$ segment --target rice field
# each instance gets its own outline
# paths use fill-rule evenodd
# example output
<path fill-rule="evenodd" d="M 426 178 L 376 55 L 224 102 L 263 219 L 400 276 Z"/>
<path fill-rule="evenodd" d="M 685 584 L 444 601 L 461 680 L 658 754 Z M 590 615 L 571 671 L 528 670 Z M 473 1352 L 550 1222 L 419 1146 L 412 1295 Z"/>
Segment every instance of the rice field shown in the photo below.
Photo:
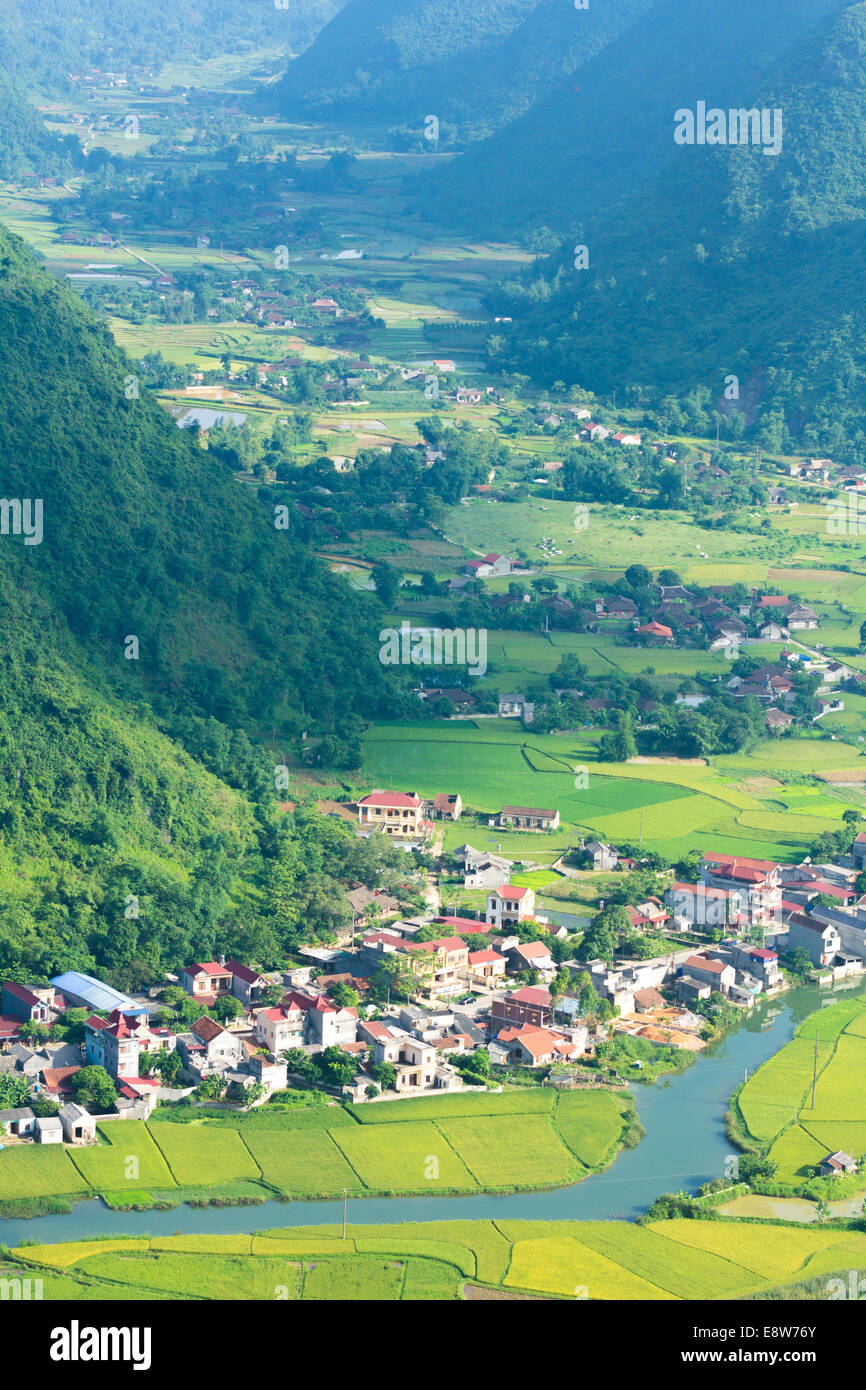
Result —
<path fill-rule="evenodd" d="M 866 1002 L 858 998 L 817 1011 L 799 1025 L 796 1037 L 757 1070 L 738 1094 L 738 1107 L 750 1134 L 769 1148 L 769 1156 L 777 1166 L 777 1182 L 800 1186 L 816 1176 L 816 1168 L 828 1154 L 842 1149 L 860 1162 L 866 1152 Z"/>
<path fill-rule="evenodd" d="M 759 744 L 748 755 L 716 760 L 712 766 L 698 763 L 599 763 L 592 734 L 544 735 L 529 733 L 511 720 L 470 721 L 376 726 L 365 734 L 363 778 L 372 787 L 394 786 L 431 796 L 444 787 L 460 792 L 468 813 L 458 823 L 444 825 L 444 848 L 454 849 L 469 837 L 476 848 L 500 848 L 511 857 L 550 863 L 582 833 L 619 843 L 638 840 L 673 861 L 697 847 L 787 862 L 800 861 L 817 834 L 839 828 L 844 811 L 855 804 L 862 810 L 860 793 L 775 785 L 757 790 L 761 772 L 779 772 L 780 759 L 794 771 L 814 769 L 818 746 L 814 741 Z M 487 826 L 486 819 L 507 803 L 557 807 L 563 823 L 556 832 L 531 836 Z M 856 755 L 849 745 L 820 743 L 821 770 L 849 767 Z M 587 786 L 575 786 L 576 769 L 587 769 Z"/>
<path fill-rule="evenodd" d="M 843 1270 L 866 1268 L 866 1235 L 854 1231 L 735 1221 L 673 1219 L 640 1226 L 627 1222 L 460 1221 L 350 1227 L 344 1240 L 339 1226 L 306 1227 L 251 1236 L 193 1236 L 100 1240 L 19 1248 L 0 1262 L 0 1276 L 42 1277 L 48 1300 L 173 1298 L 178 1300 L 447 1301 L 459 1298 L 466 1282 L 476 1281 L 496 1295 L 496 1289 L 574 1301 L 694 1301 L 738 1298 Z"/>
<path fill-rule="evenodd" d="M 349 1164 L 368 1189 L 384 1192 L 428 1192 L 477 1189 L 478 1183 L 449 1143 L 440 1126 L 422 1120 L 383 1126 L 359 1126 L 352 1129 L 342 1128 L 332 1136 Z M 479 1122 L 461 1119 L 457 1125 L 470 1125 Z M 505 1120 L 493 1123 L 507 1124 Z"/>
<path fill-rule="evenodd" d="M 273 1190 L 292 1198 L 311 1199 L 396 1191 L 419 1194 L 560 1185 L 575 1181 L 612 1161 L 628 1115 L 621 1098 L 599 1090 L 571 1096 L 536 1086 L 497 1093 L 462 1093 L 352 1107 L 328 1106 L 281 1111 L 265 1108 L 216 1120 L 158 1111 L 148 1124 L 126 1121 L 100 1126 L 98 1144 L 69 1150 L 28 1145 L 0 1150 L 0 1202 L 65 1193 L 99 1192 L 111 1206 L 122 1210 L 158 1202 L 264 1200 Z"/>
<path fill-rule="evenodd" d="M 516 1115 L 508 1117 L 484 1117 L 476 1119 L 442 1120 L 438 1127 L 481 1187 L 496 1190 L 503 1188 L 536 1188 L 565 1184 L 585 1176 L 587 1170 L 574 1157 L 550 1126 L 540 1126 L 532 1117 Z"/>
<path fill-rule="evenodd" d="M 197 1186 L 239 1179 L 258 1179 L 261 1175 L 260 1170 L 236 1130 L 217 1121 L 196 1125 L 156 1125 L 151 1131 L 178 1186 Z"/>

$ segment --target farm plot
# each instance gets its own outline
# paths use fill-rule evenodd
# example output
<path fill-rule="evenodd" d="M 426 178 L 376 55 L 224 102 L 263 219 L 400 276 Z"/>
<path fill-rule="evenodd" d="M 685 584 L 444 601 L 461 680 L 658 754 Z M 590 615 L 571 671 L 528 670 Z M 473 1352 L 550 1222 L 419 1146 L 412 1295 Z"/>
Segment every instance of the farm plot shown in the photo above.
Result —
<path fill-rule="evenodd" d="M 261 1175 L 258 1167 L 236 1130 L 218 1122 L 184 1125 L 161 1124 L 153 1126 L 151 1133 L 163 1155 L 178 1185 L 196 1187 L 227 1182 L 239 1179 L 259 1179 Z"/>
<path fill-rule="evenodd" d="M 274 1301 L 276 1289 L 282 1290 L 282 1297 L 297 1298 L 300 1276 L 300 1263 L 271 1257 L 229 1256 L 210 1255 L 206 1261 L 193 1255 L 160 1252 L 145 1254 L 97 1254 L 80 1261 L 75 1268 L 95 1277 L 172 1294 L 177 1297 L 225 1300 L 255 1299 Z"/>
<path fill-rule="evenodd" d="M 819 1077 L 816 1092 L 814 1111 L 809 1111 L 809 1117 L 821 1121 L 843 1121 L 866 1120 L 866 1039 L 844 1034 L 838 1039 L 832 1060 Z M 801 1122 L 806 1123 L 806 1111 L 801 1116 Z"/>
<path fill-rule="evenodd" d="M 516 1115 L 508 1117 L 481 1117 L 470 1120 L 443 1120 L 437 1125 L 481 1186 L 496 1190 L 504 1188 L 532 1188 L 565 1184 L 585 1176 L 587 1170 L 575 1158 L 549 1124 L 541 1123 L 533 1117 Z"/>
<path fill-rule="evenodd" d="M 352 1191 L 361 1191 L 363 1185 L 330 1135 L 325 1130 L 292 1128 L 281 1131 L 268 1129 L 244 1131 L 244 1140 L 261 1170 L 264 1180 L 291 1195 L 315 1196 L 341 1192 L 344 1187 Z"/>
<path fill-rule="evenodd" d="M 383 1126 L 361 1126 L 338 1129 L 332 1136 L 350 1165 L 369 1189 L 376 1191 L 430 1192 L 454 1190 L 474 1190 L 477 1186 L 475 1179 L 437 1126 L 427 1120 Z M 459 1126 L 470 1122 L 458 1121 Z"/>
<path fill-rule="evenodd" d="M 776 1178 L 780 1183 L 798 1185 L 815 1176 L 816 1167 L 827 1155 L 828 1149 L 818 1142 L 801 1125 L 791 1125 L 774 1142 L 769 1154 L 771 1161 L 777 1165 Z"/>
<path fill-rule="evenodd" d="M 578 1241 L 567 1236 L 520 1239 L 514 1244 L 510 1268 L 504 1281 L 505 1287 L 529 1289 L 566 1298 L 582 1297 L 597 1300 L 672 1300 L 673 1295 Z"/>
<path fill-rule="evenodd" d="M 554 1126 L 562 1140 L 583 1165 L 590 1169 L 602 1166 L 611 1159 L 623 1129 L 624 1109 L 622 1100 L 609 1092 L 589 1090 L 562 1093 L 558 1097 L 554 1118 Z"/>
<path fill-rule="evenodd" d="M 87 1183 L 96 1190 L 102 1192 L 119 1192 L 127 1188 L 170 1188 L 175 1186 L 174 1178 L 162 1154 L 152 1138 L 145 1124 L 140 1121 L 113 1122 L 98 1128 L 99 1141 L 96 1146 L 76 1149 L 68 1155 Z"/>
<path fill-rule="evenodd" d="M 366 1104 L 349 1109 L 353 1117 L 364 1124 L 376 1124 L 402 1122 L 410 1120 L 435 1120 L 471 1116 L 523 1114 L 545 1114 L 551 1112 L 557 1096 L 549 1089 L 524 1089 L 498 1094 L 446 1094 L 440 1098 L 420 1098 L 401 1101 L 397 1104 L 392 1103 Z"/>
<path fill-rule="evenodd" d="M 821 1249 L 830 1249 L 839 1242 L 841 1234 L 810 1229 L 802 1230 L 766 1224 L 751 1225 L 732 1222 L 706 1222 L 675 1219 L 651 1225 L 648 1229 L 664 1238 L 692 1248 L 716 1254 L 766 1279 L 779 1282 L 798 1273 L 808 1259 Z M 668 1255 L 676 1263 L 679 1257 Z"/>
<path fill-rule="evenodd" d="M 793 1121 L 813 1076 L 814 1058 L 814 1042 L 803 1038 L 795 1038 L 760 1067 L 746 1083 L 738 1097 L 739 1109 L 750 1132 L 756 1139 L 767 1141 L 775 1138 L 786 1125 Z M 819 1069 L 826 1065 L 832 1051 L 833 1043 L 819 1042 Z"/>
<path fill-rule="evenodd" d="M 71 1161 L 66 1150 L 60 1147 L 25 1146 L 7 1147 L 0 1152 L 0 1202 L 58 1194 L 81 1193 L 88 1190 L 88 1185 Z"/>
<path fill-rule="evenodd" d="M 393 1301 L 401 1299 L 406 1271 L 406 1263 L 395 1258 L 351 1257 L 331 1258 L 304 1266 L 302 1298 L 306 1301 Z M 456 1285 L 457 1271 L 453 1270 L 453 1281 Z"/>

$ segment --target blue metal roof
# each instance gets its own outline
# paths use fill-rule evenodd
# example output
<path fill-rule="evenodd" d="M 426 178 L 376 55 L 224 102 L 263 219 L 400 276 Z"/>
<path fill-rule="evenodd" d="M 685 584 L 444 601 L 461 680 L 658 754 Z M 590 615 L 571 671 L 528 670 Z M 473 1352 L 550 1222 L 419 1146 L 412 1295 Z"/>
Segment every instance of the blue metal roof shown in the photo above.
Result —
<path fill-rule="evenodd" d="M 74 971 L 69 971 L 52 979 L 51 984 L 62 994 L 82 999 L 86 1006 L 99 1011 L 110 1012 L 116 1009 L 127 1011 L 139 1010 L 142 1006 L 125 994 L 90 976 Z"/>

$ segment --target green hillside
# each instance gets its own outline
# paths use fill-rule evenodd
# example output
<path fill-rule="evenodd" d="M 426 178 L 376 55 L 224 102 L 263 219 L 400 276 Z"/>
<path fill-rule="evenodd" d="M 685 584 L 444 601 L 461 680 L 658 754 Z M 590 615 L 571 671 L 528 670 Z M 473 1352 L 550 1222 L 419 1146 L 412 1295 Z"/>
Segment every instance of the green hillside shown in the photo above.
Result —
<path fill-rule="evenodd" d="M 359 719 L 386 699 L 370 598 L 353 593 L 289 533 L 275 529 L 273 506 L 244 487 L 146 394 L 127 399 L 131 365 L 78 297 L 40 268 L 17 237 L 0 231 L 0 446 L 4 463 L 0 582 L 3 605 L 0 806 L 3 846 L 0 861 L 0 969 L 19 966 L 45 974 L 68 965 L 105 969 L 129 983 L 150 977 L 170 960 L 227 945 L 266 956 L 333 922 L 343 870 L 358 853 L 353 835 L 314 815 L 279 816 L 273 808 L 273 768 L 248 740 L 260 729 L 288 741 L 301 729 L 330 734 L 339 759 L 340 737 L 355 738 Z M 36 542 L 38 503 L 42 506 L 41 541 L 29 545 L 12 503 L 19 503 Z M 129 894 L 140 898 L 139 918 L 124 915 Z"/>
<path fill-rule="evenodd" d="M 520 320 L 504 357 L 548 382 L 559 378 L 604 391 L 640 383 L 645 398 L 686 394 L 700 384 L 719 400 L 727 373 L 737 374 L 749 424 L 758 417 L 761 443 L 779 450 L 804 439 L 810 447 L 843 448 L 857 456 L 866 403 L 862 386 L 864 301 L 861 254 L 866 177 L 866 84 L 862 60 L 866 46 L 866 6 L 856 3 L 828 21 L 750 95 L 748 106 L 783 110 L 784 142 L 779 157 L 766 157 L 760 147 L 674 146 L 665 173 L 623 213 L 592 236 L 590 272 L 574 272 L 568 250 L 544 266 L 543 281 L 519 290 L 512 302 Z"/>
<path fill-rule="evenodd" d="M 605 46 L 652 0 L 617 0 L 580 11 L 560 0 L 453 0 L 448 6 L 418 5 L 408 0 L 352 0 L 320 34 L 315 44 L 296 60 L 268 98 L 281 114 L 326 119 L 357 117 L 367 123 L 388 123 L 420 129 L 429 112 L 456 126 L 456 138 L 462 142 L 482 137 L 523 112 L 531 102 Z"/>
<path fill-rule="evenodd" d="M 423 201 L 429 215 L 449 225 L 459 224 L 481 235 L 510 233 L 544 225 L 565 233 L 577 226 L 598 225 L 631 203 L 637 190 L 649 185 L 673 155 L 673 111 L 703 98 L 710 105 L 740 105 L 777 61 L 821 19 L 838 8 L 838 0 L 734 0 L 723 6 L 708 6 L 704 0 L 657 0 L 648 12 L 640 14 L 580 69 L 579 80 L 561 81 L 512 124 L 449 165 L 428 182 Z M 653 221 L 664 209 L 652 200 Z"/>

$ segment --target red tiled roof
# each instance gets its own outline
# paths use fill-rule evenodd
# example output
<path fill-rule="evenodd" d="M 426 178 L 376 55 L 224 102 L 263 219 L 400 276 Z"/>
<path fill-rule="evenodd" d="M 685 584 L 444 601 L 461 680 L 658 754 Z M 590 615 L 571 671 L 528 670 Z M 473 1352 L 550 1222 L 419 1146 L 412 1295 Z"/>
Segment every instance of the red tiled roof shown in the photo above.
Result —
<path fill-rule="evenodd" d="M 451 952 L 467 949 L 464 941 L 459 936 L 450 936 L 426 942 L 405 942 L 405 949 L 416 951 L 434 952 L 440 949 Z"/>
<path fill-rule="evenodd" d="M 215 1040 L 219 1035 L 225 1031 L 216 1021 L 208 1017 L 201 1017 L 192 1026 L 190 1030 L 195 1036 L 205 1042 L 209 1042 Z"/>
<path fill-rule="evenodd" d="M 2 989 L 21 1001 L 31 1006 L 41 1004 L 42 1000 L 25 987 L 13 982 L 7 982 L 2 985 Z"/>
<path fill-rule="evenodd" d="M 492 949 L 484 949 L 479 951 L 470 953 L 468 957 L 468 962 L 470 966 L 488 963 L 494 963 L 500 961 L 505 962 L 505 958 L 496 951 Z"/>
<path fill-rule="evenodd" d="M 495 889 L 491 890 L 491 896 L 495 896 L 504 899 L 512 899 L 519 900 L 526 896 L 531 890 L 526 887 L 507 884 L 500 889 Z M 538 813 L 541 814 L 549 814 L 547 813 Z"/>
<path fill-rule="evenodd" d="M 460 934 L 487 933 L 492 929 L 492 924 L 459 917 L 441 917 L 436 919 L 436 923 L 457 928 Z"/>
<path fill-rule="evenodd" d="M 415 794 L 406 794 L 388 791 L 372 792 L 358 803 L 362 806 L 406 808 L 418 808 L 422 804 L 420 798 Z"/>
<path fill-rule="evenodd" d="M 715 974 L 721 974 L 726 967 L 724 962 L 694 955 L 688 958 L 684 964 L 684 969 L 700 969 Z"/>
<path fill-rule="evenodd" d="M 534 1005 L 549 1006 L 551 1001 L 551 996 L 547 988 L 528 986 L 513 992 L 509 997 L 513 1000 L 523 1003 Z"/>

